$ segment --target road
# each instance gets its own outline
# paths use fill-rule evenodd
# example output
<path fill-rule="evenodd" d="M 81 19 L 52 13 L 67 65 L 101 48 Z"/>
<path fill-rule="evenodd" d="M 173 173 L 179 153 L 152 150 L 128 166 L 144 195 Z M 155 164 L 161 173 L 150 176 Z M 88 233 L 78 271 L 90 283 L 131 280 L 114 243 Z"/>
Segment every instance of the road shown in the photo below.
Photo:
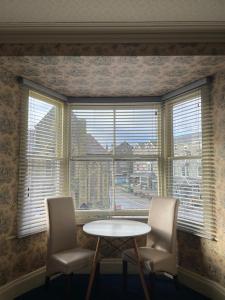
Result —
<path fill-rule="evenodd" d="M 126 210 L 133 209 L 148 209 L 150 201 L 149 198 L 139 197 L 141 196 L 136 196 L 132 193 L 126 192 L 124 191 L 119 187 L 117 185 L 116 190 L 115 196 L 116 202 L 116 208 L 119 209 L 128 209 Z"/>

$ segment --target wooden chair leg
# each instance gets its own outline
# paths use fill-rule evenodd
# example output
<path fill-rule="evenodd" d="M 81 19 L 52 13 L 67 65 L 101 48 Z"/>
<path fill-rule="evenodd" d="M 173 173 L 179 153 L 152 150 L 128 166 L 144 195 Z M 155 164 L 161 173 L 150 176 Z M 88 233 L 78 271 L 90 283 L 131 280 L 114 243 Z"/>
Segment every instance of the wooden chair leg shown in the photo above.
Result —
<path fill-rule="evenodd" d="M 174 283 L 176 290 L 179 290 L 179 283 L 178 276 L 176 275 L 173 276 Z"/>
<path fill-rule="evenodd" d="M 100 262 L 98 262 L 96 266 L 95 281 L 95 288 L 98 292 L 100 277 Z"/>
<path fill-rule="evenodd" d="M 95 275 L 96 273 L 96 269 L 98 262 L 98 257 L 100 250 L 101 241 L 101 237 L 98 237 L 95 253 L 92 266 L 90 277 L 88 285 L 87 292 L 85 299 L 86 300 L 90 300 L 91 295 L 92 287 L 94 280 Z"/>
<path fill-rule="evenodd" d="M 96 276 L 95 274 L 96 277 L 100 275 L 100 262 L 98 262 L 96 266 Z"/>
<path fill-rule="evenodd" d="M 154 299 L 155 291 L 156 273 L 155 275 L 155 273 L 151 273 L 149 274 L 150 288 L 150 298 L 153 299 Z"/>
<path fill-rule="evenodd" d="M 136 238 L 133 238 L 134 248 L 135 253 L 137 260 L 137 265 L 138 269 L 141 282 L 144 292 L 145 298 L 146 300 L 150 300 L 149 292 L 145 281 L 144 274 L 142 266 L 142 263 L 140 255 L 138 249 Z"/>
<path fill-rule="evenodd" d="M 50 281 L 50 277 L 48 276 L 46 276 L 45 279 L 45 289 L 48 290 L 49 288 Z"/>
<path fill-rule="evenodd" d="M 123 290 L 125 291 L 127 288 L 127 275 L 128 265 L 127 261 L 123 260 Z"/>
<path fill-rule="evenodd" d="M 69 273 L 71 274 L 66 275 L 66 297 L 67 299 L 71 298 L 72 285 L 73 273 Z"/>

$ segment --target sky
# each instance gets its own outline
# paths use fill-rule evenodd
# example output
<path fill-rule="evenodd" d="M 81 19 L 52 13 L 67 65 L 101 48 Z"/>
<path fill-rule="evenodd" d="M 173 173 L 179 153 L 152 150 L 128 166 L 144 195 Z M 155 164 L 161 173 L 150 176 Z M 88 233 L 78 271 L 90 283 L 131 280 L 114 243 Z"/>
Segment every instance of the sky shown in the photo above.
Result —
<path fill-rule="evenodd" d="M 29 106 L 28 110 L 29 110 L 28 128 L 31 130 L 35 128 L 35 124 L 36 126 L 49 112 L 53 107 L 54 105 L 48 103 L 31 97 L 29 97 Z"/>

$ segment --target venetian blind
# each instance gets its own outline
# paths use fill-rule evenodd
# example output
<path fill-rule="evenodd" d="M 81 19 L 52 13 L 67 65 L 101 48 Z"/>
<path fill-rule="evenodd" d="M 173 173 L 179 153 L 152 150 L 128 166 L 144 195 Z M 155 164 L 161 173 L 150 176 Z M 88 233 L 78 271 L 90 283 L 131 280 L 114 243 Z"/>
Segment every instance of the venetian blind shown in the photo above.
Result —
<path fill-rule="evenodd" d="M 69 126 L 70 130 L 70 191 L 75 199 L 76 209 L 102 209 L 120 210 L 139 209 L 148 209 L 151 196 L 158 195 L 159 189 L 159 162 L 161 151 L 160 135 L 161 131 L 160 105 L 152 104 L 142 105 L 117 105 L 113 106 L 109 105 L 82 106 L 71 105 Z"/>
<path fill-rule="evenodd" d="M 212 238 L 216 236 L 214 206 L 215 201 L 214 196 L 214 173 L 213 136 L 211 109 L 208 88 L 206 85 L 201 88 L 188 93 L 171 100 L 166 104 L 166 115 L 167 119 L 165 123 L 167 127 L 166 132 L 167 168 L 167 194 L 179 199 L 179 204 L 178 223 L 180 228 L 184 230 L 189 231 L 201 236 Z"/>
<path fill-rule="evenodd" d="M 63 157 L 62 110 L 62 104 L 59 102 L 31 91 L 23 104 L 23 110 L 21 124 L 21 149 L 20 160 L 19 183 L 18 208 L 18 232 L 19 236 L 24 236 L 45 230 L 46 226 L 45 203 L 45 198 L 51 196 L 60 195 L 63 190 L 64 181 L 63 178 Z"/>

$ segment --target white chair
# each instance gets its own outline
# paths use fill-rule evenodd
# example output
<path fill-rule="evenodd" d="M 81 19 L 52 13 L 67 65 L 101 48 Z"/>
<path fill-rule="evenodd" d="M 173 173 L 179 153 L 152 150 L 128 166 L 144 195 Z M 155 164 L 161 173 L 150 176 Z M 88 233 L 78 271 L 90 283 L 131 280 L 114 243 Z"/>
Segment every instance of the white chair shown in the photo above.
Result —
<path fill-rule="evenodd" d="M 150 205 L 149 216 L 148 222 L 151 227 L 151 230 L 147 237 L 147 242 L 145 247 L 139 247 L 139 252 L 142 262 L 143 267 L 145 271 L 151 274 L 160 273 L 167 273 L 172 275 L 177 280 L 177 266 L 176 255 L 177 251 L 176 246 L 176 229 L 178 206 L 178 200 L 171 198 L 153 198 Z M 136 257 L 134 249 L 129 249 L 124 251 L 122 255 L 123 263 L 124 287 L 126 287 L 127 263 L 136 264 Z"/>
<path fill-rule="evenodd" d="M 46 275 L 46 287 L 48 284 L 51 276 L 58 273 L 63 273 L 69 275 L 76 273 L 80 271 L 86 267 L 92 264 L 94 253 L 94 251 L 88 249 L 84 249 L 77 246 L 76 228 L 74 212 L 74 206 L 72 197 L 55 197 L 51 198 L 46 198 L 47 205 L 48 219 L 48 235 L 47 252 Z"/>

